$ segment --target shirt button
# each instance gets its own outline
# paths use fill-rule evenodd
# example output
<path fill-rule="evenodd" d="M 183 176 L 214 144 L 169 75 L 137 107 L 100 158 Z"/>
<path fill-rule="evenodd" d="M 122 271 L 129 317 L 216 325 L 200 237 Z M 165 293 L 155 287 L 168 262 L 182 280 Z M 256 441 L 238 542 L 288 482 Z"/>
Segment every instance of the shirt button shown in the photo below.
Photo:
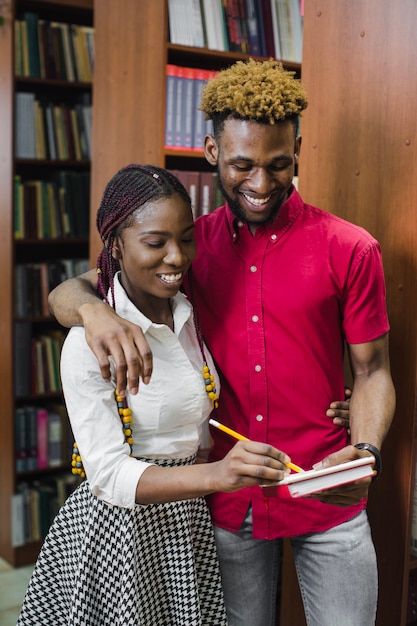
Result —
<path fill-rule="evenodd" d="M 254 315 L 253 314 L 252 319 L 253 322 L 257 322 L 259 319 L 260 318 L 256 315 Z"/>
<path fill-rule="evenodd" d="M 261 365 L 256 365 L 254 369 L 255 369 L 256 372 L 260 372 L 262 369 Z"/>
<path fill-rule="evenodd" d="M 253 265 L 253 266 L 250 267 L 250 271 L 253 273 L 255 273 L 257 271 L 257 267 Z"/>
<path fill-rule="evenodd" d="M 238 227 L 241 228 L 242 228 L 244 224 L 243 223 L 242 221 L 238 221 L 237 224 Z"/>
<path fill-rule="evenodd" d="M 234 240 L 235 239 L 237 238 L 237 234 L 234 232 L 232 236 Z"/>
<path fill-rule="evenodd" d="M 263 421 L 263 416 L 261 415 L 257 415 L 256 418 L 257 421 L 259 422 Z"/>
<path fill-rule="evenodd" d="M 271 236 L 271 240 L 275 241 L 277 239 L 277 235 L 276 234 L 272 234 Z"/>

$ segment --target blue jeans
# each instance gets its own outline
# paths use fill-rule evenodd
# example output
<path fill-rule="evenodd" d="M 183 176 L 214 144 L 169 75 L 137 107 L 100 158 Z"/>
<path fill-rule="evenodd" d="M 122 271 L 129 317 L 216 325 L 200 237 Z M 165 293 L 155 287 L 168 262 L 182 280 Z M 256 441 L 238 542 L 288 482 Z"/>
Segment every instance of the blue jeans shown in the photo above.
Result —
<path fill-rule="evenodd" d="M 322 533 L 314 533 L 292 538 L 291 543 L 308 626 L 371 626 L 375 624 L 377 600 L 377 570 L 376 557 L 366 512 L 363 511 L 353 519 Z M 252 538 L 252 517 L 250 508 L 238 534 L 214 527 L 221 570 L 229 626 L 274 626 L 276 622 L 277 589 L 282 547 L 281 540 L 261 540 Z"/>

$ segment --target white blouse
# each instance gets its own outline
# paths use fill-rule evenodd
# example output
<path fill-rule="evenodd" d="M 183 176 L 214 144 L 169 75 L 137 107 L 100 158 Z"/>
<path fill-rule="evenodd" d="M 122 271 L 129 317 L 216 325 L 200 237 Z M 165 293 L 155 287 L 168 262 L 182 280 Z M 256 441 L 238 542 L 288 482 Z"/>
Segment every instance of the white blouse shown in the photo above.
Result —
<path fill-rule="evenodd" d="M 139 392 L 136 396 L 126 395 L 133 414 L 133 456 L 149 458 L 185 458 L 197 452 L 202 429 L 212 409 L 206 393 L 201 370 L 203 360 L 195 332 L 191 305 L 183 294 L 179 293 L 172 299 L 175 332 L 165 325 L 153 323 L 134 307 L 116 276 L 115 283 L 115 301 L 118 315 L 141 326 L 153 354 L 153 371 L 149 385 L 139 383 Z M 67 335 L 61 354 L 61 376 L 64 395 L 74 436 L 78 445 L 92 493 L 109 504 L 130 508 L 135 507 L 135 495 L 138 481 L 149 464 L 131 457 L 129 445 L 125 442 L 114 396 L 115 384 L 115 367 L 111 361 L 112 383 L 107 383 L 102 379 L 96 358 L 87 344 L 83 327 L 73 327 Z M 219 392 L 218 378 L 210 354 L 205 346 L 205 355 Z"/>

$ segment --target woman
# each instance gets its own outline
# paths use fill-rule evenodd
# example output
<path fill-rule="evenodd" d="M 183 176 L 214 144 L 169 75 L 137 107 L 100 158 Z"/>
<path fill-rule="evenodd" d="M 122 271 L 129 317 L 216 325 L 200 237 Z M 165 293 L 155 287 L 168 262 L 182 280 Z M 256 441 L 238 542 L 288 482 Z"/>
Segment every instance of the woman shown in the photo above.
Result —
<path fill-rule="evenodd" d="M 220 462 L 195 465 L 201 430 L 217 401 L 216 374 L 188 300 L 178 291 L 196 253 L 190 198 L 181 183 L 169 172 L 152 166 L 131 165 L 120 170 L 108 183 L 97 216 L 97 224 L 104 246 L 97 263 L 98 293 L 122 316 L 141 326 L 152 351 L 154 366 L 151 383 L 141 386 L 138 395 L 127 396 L 131 409 L 124 407 L 124 399 L 115 394 L 115 375 L 109 383 L 102 379 L 98 362 L 86 342 L 83 327 L 71 328 L 63 348 L 61 362 L 62 383 L 68 412 L 87 478 L 68 499 L 56 518 L 45 541 L 26 595 L 17 625 L 138 625 L 145 626 L 226 625 L 226 618 L 211 522 L 204 496 L 215 491 L 234 491 L 248 486 L 272 484 L 288 473 L 289 456 L 267 444 L 240 440 Z"/>

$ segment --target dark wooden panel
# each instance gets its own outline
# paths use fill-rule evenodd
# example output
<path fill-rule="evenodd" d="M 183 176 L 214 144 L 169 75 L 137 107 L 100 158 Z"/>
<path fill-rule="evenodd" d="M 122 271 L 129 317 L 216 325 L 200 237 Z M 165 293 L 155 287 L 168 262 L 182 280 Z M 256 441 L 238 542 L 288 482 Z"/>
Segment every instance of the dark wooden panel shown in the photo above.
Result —
<path fill-rule="evenodd" d="M 380 576 L 379 625 L 405 624 L 405 616 L 411 515 L 410 511 L 415 435 L 414 421 L 416 369 L 417 201 L 417 124 L 416 105 L 417 99 L 416 36 L 417 4 L 414 0 L 393 3 L 388 0 L 310 0 L 305 3 L 304 42 L 302 77 L 311 101 L 302 121 L 303 144 L 299 169 L 301 193 L 306 201 L 337 214 L 366 228 L 381 242 L 387 283 L 387 301 L 391 325 L 391 357 L 393 376 L 397 392 L 397 410 L 393 426 L 383 447 L 384 473 L 371 491 L 369 511 L 378 556 Z"/>

